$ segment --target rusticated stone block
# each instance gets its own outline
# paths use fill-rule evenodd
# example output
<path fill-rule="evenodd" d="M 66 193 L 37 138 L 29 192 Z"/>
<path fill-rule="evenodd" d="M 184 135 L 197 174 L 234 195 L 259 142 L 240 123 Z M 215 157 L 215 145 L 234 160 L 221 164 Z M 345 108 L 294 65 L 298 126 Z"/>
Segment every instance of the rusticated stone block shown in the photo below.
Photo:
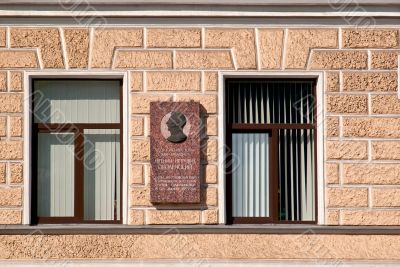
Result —
<path fill-rule="evenodd" d="M 282 66 L 282 54 L 284 43 L 283 45 L 284 30 L 280 29 L 259 29 L 259 46 L 261 61 L 261 69 L 280 69 Z"/>
<path fill-rule="evenodd" d="M 10 123 L 10 136 L 15 137 L 22 137 L 23 133 L 23 121 L 22 117 L 18 116 L 11 116 L 9 117 Z"/>
<path fill-rule="evenodd" d="M 385 138 L 396 138 L 400 137 L 400 118 L 343 118 L 343 136 L 348 137 L 362 137 Z"/>
<path fill-rule="evenodd" d="M 130 205 L 133 206 L 152 206 L 151 202 L 150 201 L 150 188 L 148 187 L 135 187 L 134 189 L 133 187 L 130 193 Z"/>
<path fill-rule="evenodd" d="M 165 225 L 172 224 L 200 224 L 200 216 L 201 214 L 199 210 L 147 210 L 147 219 L 149 224 L 167 224 Z"/>
<path fill-rule="evenodd" d="M 207 91 L 217 91 L 218 89 L 218 73 L 216 72 L 205 72 L 204 75 L 204 90 Z"/>
<path fill-rule="evenodd" d="M 5 116 L 0 116 L 0 135 L 1 137 L 5 137 L 7 134 L 7 117 Z"/>
<path fill-rule="evenodd" d="M 144 165 L 142 164 L 133 164 L 132 166 L 131 164 L 130 180 L 130 184 L 144 184 Z"/>
<path fill-rule="evenodd" d="M 143 91 L 143 72 L 130 72 L 130 87 L 131 91 Z"/>
<path fill-rule="evenodd" d="M 329 225 L 339 225 L 340 223 L 340 211 L 338 210 L 329 210 L 331 209 L 327 210 L 326 220 L 326 224 Z"/>
<path fill-rule="evenodd" d="M 142 117 L 133 117 L 131 120 L 131 135 L 134 136 L 143 136 L 144 134 L 144 118 Z"/>
<path fill-rule="evenodd" d="M 2 184 L 6 183 L 7 172 L 6 171 L 6 163 L 0 163 L 0 184 Z"/>
<path fill-rule="evenodd" d="M 144 51 L 128 50 L 120 50 L 122 51 L 117 50 L 116 53 L 114 65 L 116 69 L 117 68 L 144 69 L 167 69 L 172 68 L 172 51 L 150 51 L 142 50 Z"/>
<path fill-rule="evenodd" d="M 203 144 L 202 151 L 203 149 L 203 156 L 202 154 L 203 159 L 207 160 L 207 162 L 213 161 L 217 161 L 218 157 L 218 144 L 217 140 L 207 140 L 207 141 L 204 146 Z"/>
<path fill-rule="evenodd" d="M 39 48 L 44 68 L 64 68 L 63 54 L 61 44 L 60 33 L 57 28 L 11 28 L 11 47 L 26 48 Z"/>
<path fill-rule="evenodd" d="M 211 188 L 209 187 L 203 191 L 204 193 L 204 203 L 208 206 L 217 206 L 218 202 L 218 192 L 217 188 Z"/>
<path fill-rule="evenodd" d="M 0 160 L 13 160 L 22 159 L 23 155 L 23 145 L 22 141 L 4 141 L 0 142 Z"/>
<path fill-rule="evenodd" d="M 330 51 L 322 50 L 316 50 L 312 52 L 310 67 L 312 69 L 340 70 L 343 69 L 356 69 L 354 70 L 363 69 L 368 69 L 368 55 L 366 51 L 344 51 L 334 50 Z"/>
<path fill-rule="evenodd" d="M 209 210 L 204 210 L 202 213 L 202 220 L 203 224 L 218 224 L 218 210 L 216 209 L 207 209 Z"/>
<path fill-rule="evenodd" d="M 376 207 L 400 207 L 400 189 L 390 188 L 375 188 L 372 190 L 372 194 L 373 206 Z"/>
<path fill-rule="evenodd" d="M 400 158 L 400 141 L 375 141 L 377 142 L 372 142 L 372 149 L 371 153 L 372 155 L 372 159 L 379 160 L 399 160 Z"/>
<path fill-rule="evenodd" d="M 306 68 L 307 62 L 311 48 L 338 48 L 338 29 L 288 29 L 288 38 L 286 52 L 286 68 L 293 69 L 302 69 Z M 329 55 L 332 60 L 339 60 L 338 54 L 334 56 L 331 52 Z M 327 61 L 323 61 L 326 63 L 322 65 L 326 65 Z M 342 55 L 339 59 L 343 59 Z"/>
<path fill-rule="evenodd" d="M 327 191 L 328 207 L 368 207 L 368 188 L 328 188 Z"/>
<path fill-rule="evenodd" d="M 330 113 L 367 113 L 368 111 L 368 99 L 367 95 L 329 95 L 326 97 L 327 107 L 327 112 Z"/>
<path fill-rule="evenodd" d="M 397 91 L 397 72 L 345 72 L 343 75 L 343 90 L 346 91 Z"/>
<path fill-rule="evenodd" d="M 325 122 L 326 131 L 326 135 L 329 137 L 338 137 L 340 132 L 340 130 L 339 117 L 326 117 Z"/>
<path fill-rule="evenodd" d="M 15 206 L 21 206 L 22 204 L 22 189 L 20 188 L 0 188 L 0 206 L 2 207 Z"/>
<path fill-rule="evenodd" d="M 201 72 L 147 72 L 147 90 L 152 91 L 200 91 L 201 83 Z"/>
<path fill-rule="evenodd" d="M 144 217 L 144 210 L 140 210 L 134 209 L 136 210 L 129 210 L 129 224 L 132 225 L 143 225 L 145 224 Z"/>
<path fill-rule="evenodd" d="M 201 47 L 201 29 L 197 28 L 161 28 L 163 29 L 157 28 L 148 28 L 147 31 L 147 47 L 158 48 L 197 48 Z"/>
<path fill-rule="evenodd" d="M 206 117 L 206 132 L 207 136 L 216 136 L 218 133 L 218 118 L 215 116 L 208 116 L 210 117 Z"/>
<path fill-rule="evenodd" d="M 2 71 L 1 73 L 0 71 L 0 91 L 7 91 L 7 73 L 6 71 Z"/>
<path fill-rule="evenodd" d="M 384 226 L 395 225 L 400 225 L 400 211 L 394 210 L 388 211 L 390 210 L 381 211 L 377 210 L 373 210 L 369 211 L 365 210 L 356 211 L 352 210 L 343 210 L 341 214 L 342 222 L 343 225 L 380 225 Z"/>
<path fill-rule="evenodd" d="M 163 101 L 168 101 L 172 99 L 172 96 L 166 95 L 150 95 L 144 94 L 142 95 L 132 95 L 131 98 L 131 109 L 132 113 L 139 114 L 146 114 L 150 113 L 150 102 Z"/>
<path fill-rule="evenodd" d="M 400 114 L 400 100 L 397 95 L 372 95 L 371 98 L 372 109 L 372 113 L 379 114 Z"/>
<path fill-rule="evenodd" d="M 12 184 L 21 184 L 23 181 L 23 167 L 22 163 L 10 163 L 10 180 Z"/>
<path fill-rule="evenodd" d="M 22 222 L 22 211 L 20 210 L 0 210 L 0 224 L 5 225 L 17 224 L 21 224 Z"/>
<path fill-rule="evenodd" d="M 91 65 L 95 68 L 110 68 L 112 65 L 112 59 L 114 52 L 115 48 L 128 47 L 132 48 L 135 47 L 143 47 L 143 30 L 140 28 L 100 28 L 95 30 L 93 39 L 92 58 Z M 125 61 L 120 62 L 121 58 L 117 58 L 117 62 L 120 64 Z M 119 54 L 122 58 L 129 55 L 125 54 L 121 55 Z"/>
<path fill-rule="evenodd" d="M 399 33 L 397 29 L 343 29 L 342 34 L 342 40 L 344 48 L 394 48 L 399 46 Z"/>
<path fill-rule="evenodd" d="M 217 165 L 206 165 L 205 168 L 205 183 L 209 184 L 213 184 L 217 183 L 218 179 L 218 169 Z"/>
<path fill-rule="evenodd" d="M 131 159 L 134 161 L 149 161 L 150 159 L 150 142 L 147 140 L 132 140 L 131 143 Z"/>
<path fill-rule="evenodd" d="M 217 95 L 208 95 L 204 94 L 198 95 L 200 94 L 184 95 L 179 95 L 179 93 L 176 97 L 177 102 L 178 101 L 192 101 L 199 102 L 206 113 L 216 113 L 217 111 Z"/>
<path fill-rule="evenodd" d="M 11 75 L 10 86 L 9 90 L 12 91 L 22 91 L 23 89 L 23 73 L 18 71 L 11 71 L 10 73 Z"/>
<path fill-rule="evenodd" d="M 233 62 L 232 56 L 230 51 L 214 50 L 199 50 L 197 51 L 176 51 L 176 68 L 179 69 L 229 69 L 235 69 Z"/>
<path fill-rule="evenodd" d="M 7 29 L 5 28 L 0 28 L 0 47 L 5 47 L 6 45 L 6 41 L 7 37 L 6 39 Z"/>
<path fill-rule="evenodd" d="M 339 72 L 327 72 L 326 77 L 326 91 L 332 92 L 336 92 L 340 91 L 340 83 Z"/>
<path fill-rule="evenodd" d="M 66 48 L 67 54 L 68 64 L 70 68 L 88 68 L 89 50 L 89 29 L 64 29 Z"/>
<path fill-rule="evenodd" d="M 388 51 L 382 50 L 384 51 L 371 51 L 371 68 L 374 69 L 397 69 L 398 65 L 398 58 L 399 52 L 395 51 Z"/>
<path fill-rule="evenodd" d="M 343 178 L 344 184 L 365 184 L 390 185 L 396 185 L 400 184 L 400 166 L 397 164 L 368 163 L 366 164 L 344 164 Z"/>
<path fill-rule="evenodd" d="M 0 51 L 0 68 L 23 68 L 28 69 L 39 68 L 38 60 L 37 55 L 35 51 L 30 51 L 2 50 L 4 51 Z"/>
<path fill-rule="evenodd" d="M 0 94 L 0 112 L 7 113 L 14 113 L 21 112 L 23 111 L 22 102 L 22 94 L 10 94 L 6 93 L 8 94 Z"/>
<path fill-rule="evenodd" d="M 340 180 L 339 173 L 339 165 L 334 163 L 327 163 L 326 166 L 326 180 L 328 184 L 339 184 Z"/>
<path fill-rule="evenodd" d="M 367 159 L 367 147 L 368 145 L 366 141 L 327 141 L 327 149 L 326 147 L 327 153 L 327 158 L 330 159 L 340 159 L 344 160 L 353 159 Z"/>
<path fill-rule="evenodd" d="M 208 48 L 233 48 L 233 53 L 235 53 L 237 64 L 238 69 L 257 69 L 256 56 L 256 52 L 255 33 L 254 29 L 224 29 L 214 28 L 212 29 L 206 29 L 205 38 L 205 46 Z"/>

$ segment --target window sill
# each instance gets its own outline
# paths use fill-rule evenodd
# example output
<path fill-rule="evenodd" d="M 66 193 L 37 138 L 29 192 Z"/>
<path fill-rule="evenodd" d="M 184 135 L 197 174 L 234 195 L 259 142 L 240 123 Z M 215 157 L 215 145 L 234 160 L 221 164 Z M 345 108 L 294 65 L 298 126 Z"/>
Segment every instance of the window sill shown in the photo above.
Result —
<path fill-rule="evenodd" d="M 400 235 L 400 226 L 329 226 L 307 225 L 283 225 L 279 224 L 275 225 L 268 224 L 262 225 L 163 225 L 141 226 L 119 225 L 103 225 L 98 224 L 92 225 L 64 224 L 40 225 L 35 226 L 21 225 L 0 225 L 0 235 L 40 235 L 44 234 L 53 235 L 66 235 L 97 234 L 107 235 L 108 234 L 166 234 L 305 234 L 309 235 L 316 234 L 349 235 Z"/>

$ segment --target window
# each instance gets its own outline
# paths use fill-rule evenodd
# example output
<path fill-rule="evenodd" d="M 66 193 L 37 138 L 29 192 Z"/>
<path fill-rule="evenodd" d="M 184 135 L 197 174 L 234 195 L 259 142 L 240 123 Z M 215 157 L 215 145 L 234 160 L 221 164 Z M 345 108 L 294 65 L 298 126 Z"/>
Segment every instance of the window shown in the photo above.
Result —
<path fill-rule="evenodd" d="M 317 215 L 316 202 L 316 121 L 315 80 L 291 79 L 233 79 L 226 79 L 226 140 L 229 151 L 226 169 L 227 173 L 227 205 L 228 223 L 315 223 Z"/>
<path fill-rule="evenodd" d="M 121 111 L 122 81 L 118 80 L 58 79 L 34 79 L 32 91 L 33 110 L 32 129 L 32 175 L 32 219 L 33 223 L 121 223 L 121 174 L 122 144 L 120 137 L 122 130 L 122 115 Z"/>

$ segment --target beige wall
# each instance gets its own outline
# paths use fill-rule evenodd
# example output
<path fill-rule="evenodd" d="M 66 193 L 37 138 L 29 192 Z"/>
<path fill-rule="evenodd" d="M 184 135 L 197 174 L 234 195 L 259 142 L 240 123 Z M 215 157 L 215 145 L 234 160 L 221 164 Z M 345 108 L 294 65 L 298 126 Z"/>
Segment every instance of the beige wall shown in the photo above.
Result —
<path fill-rule="evenodd" d="M 218 117 L 218 71 L 292 71 L 323 71 L 325 75 L 324 136 L 326 150 L 324 159 L 325 167 L 326 199 L 326 223 L 332 225 L 400 225 L 400 116 L 400 101 L 397 96 L 397 60 L 399 45 L 399 31 L 394 29 L 312 28 L 308 29 L 290 28 L 153 28 L 130 27 L 89 29 L 85 28 L 37 28 L 12 27 L 0 29 L 0 224 L 22 224 L 23 207 L 23 168 L 23 122 L 24 76 L 28 70 L 77 70 L 128 71 L 130 75 L 131 143 L 129 189 L 129 225 L 154 224 L 218 224 L 218 181 L 217 164 L 218 154 Z M 199 101 L 203 106 L 207 137 L 203 142 L 203 199 L 200 205 L 179 207 L 180 210 L 157 210 L 149 201 L 149 102 L 156 100 L 191 100 Z"/>

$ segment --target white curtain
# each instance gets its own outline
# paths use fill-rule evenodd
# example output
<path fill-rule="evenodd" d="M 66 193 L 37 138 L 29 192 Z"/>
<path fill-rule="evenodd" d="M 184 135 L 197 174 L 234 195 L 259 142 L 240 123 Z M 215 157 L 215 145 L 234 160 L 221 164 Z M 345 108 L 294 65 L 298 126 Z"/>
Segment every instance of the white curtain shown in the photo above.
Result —
<path fill-rule="evenodd" d="M 269 135 L 265 133 L 257 134 L 249 133 L 234 133 L 232 137 L 232 151 L 234 159 L 232 178 L 232 195 L 233 217 L 269 217 L 269 143 L 268 141 Z"/>
<path fill-rule="evenodd" d="M 114 220 L 114 210 L 119 220 L 120 215 L 120 150 L 119 129 L 89 129 L 84 131 L 84 194 L 84 220 Z"/>
<path fill-rule="evenodd" d="M 302 124 L 314 122 L 314 106 L 313 83 L 306 81 L 257 81 L 235 80 L 230 83 L 228 79 L 227 83 L 228 107 L 228 123 L 261 124 L 279 123 L 288 124 Z M 314 130 L 310 129 L 304 130 L 279 130 L 278 140 L 278 155 L 273 155 L 279 157 L 279 186 L 280 192 L 279 203 L 280 209 L 279 216 L 281 220 L 315 220 L 315 169 L 314 146 Z M 260 167 L 253 162 L 264 162 L 260 155 L 255 156 L 253 151 L 261 151 L 265 147 L 268 158 L 268 144 L 256 141 L 261 134 L 236 134 L 232 136 L 233 149 L 240 157 L 241 166 L 233 175 L 233 194 L 234 216 L 244 216 L 257 217 L 255 210 L 248 210 L 261 188 L 253 194 L 247 186 L 259 179 L 258 174 Z M 239 202 L 245 206 L 247 210 L 239 210 Z M 262 177 L 268 185 L 268 173 Z M 268 140 L 264 136 L 261 140 Z"/>
<path fill-rule="evenodd" d="M 84 80 L 70 80 L 66 81 L 60 80 L 38 80 L 33 83 L 35 89 L 33 98 L 34 100 L 34 123 L 118 123 L 120 120 L 119 116 L 120 112 L 120 90 L 119 81 L 106 80 L 102 81 Z"/>
<path fill-rule="evenodd" d="M 39 133 L 38 138 L 38 197 L 38 216 L 47 217 L 53 216 L 58 217 L 74 216 L 74 135 L 69 133 Z"/>

